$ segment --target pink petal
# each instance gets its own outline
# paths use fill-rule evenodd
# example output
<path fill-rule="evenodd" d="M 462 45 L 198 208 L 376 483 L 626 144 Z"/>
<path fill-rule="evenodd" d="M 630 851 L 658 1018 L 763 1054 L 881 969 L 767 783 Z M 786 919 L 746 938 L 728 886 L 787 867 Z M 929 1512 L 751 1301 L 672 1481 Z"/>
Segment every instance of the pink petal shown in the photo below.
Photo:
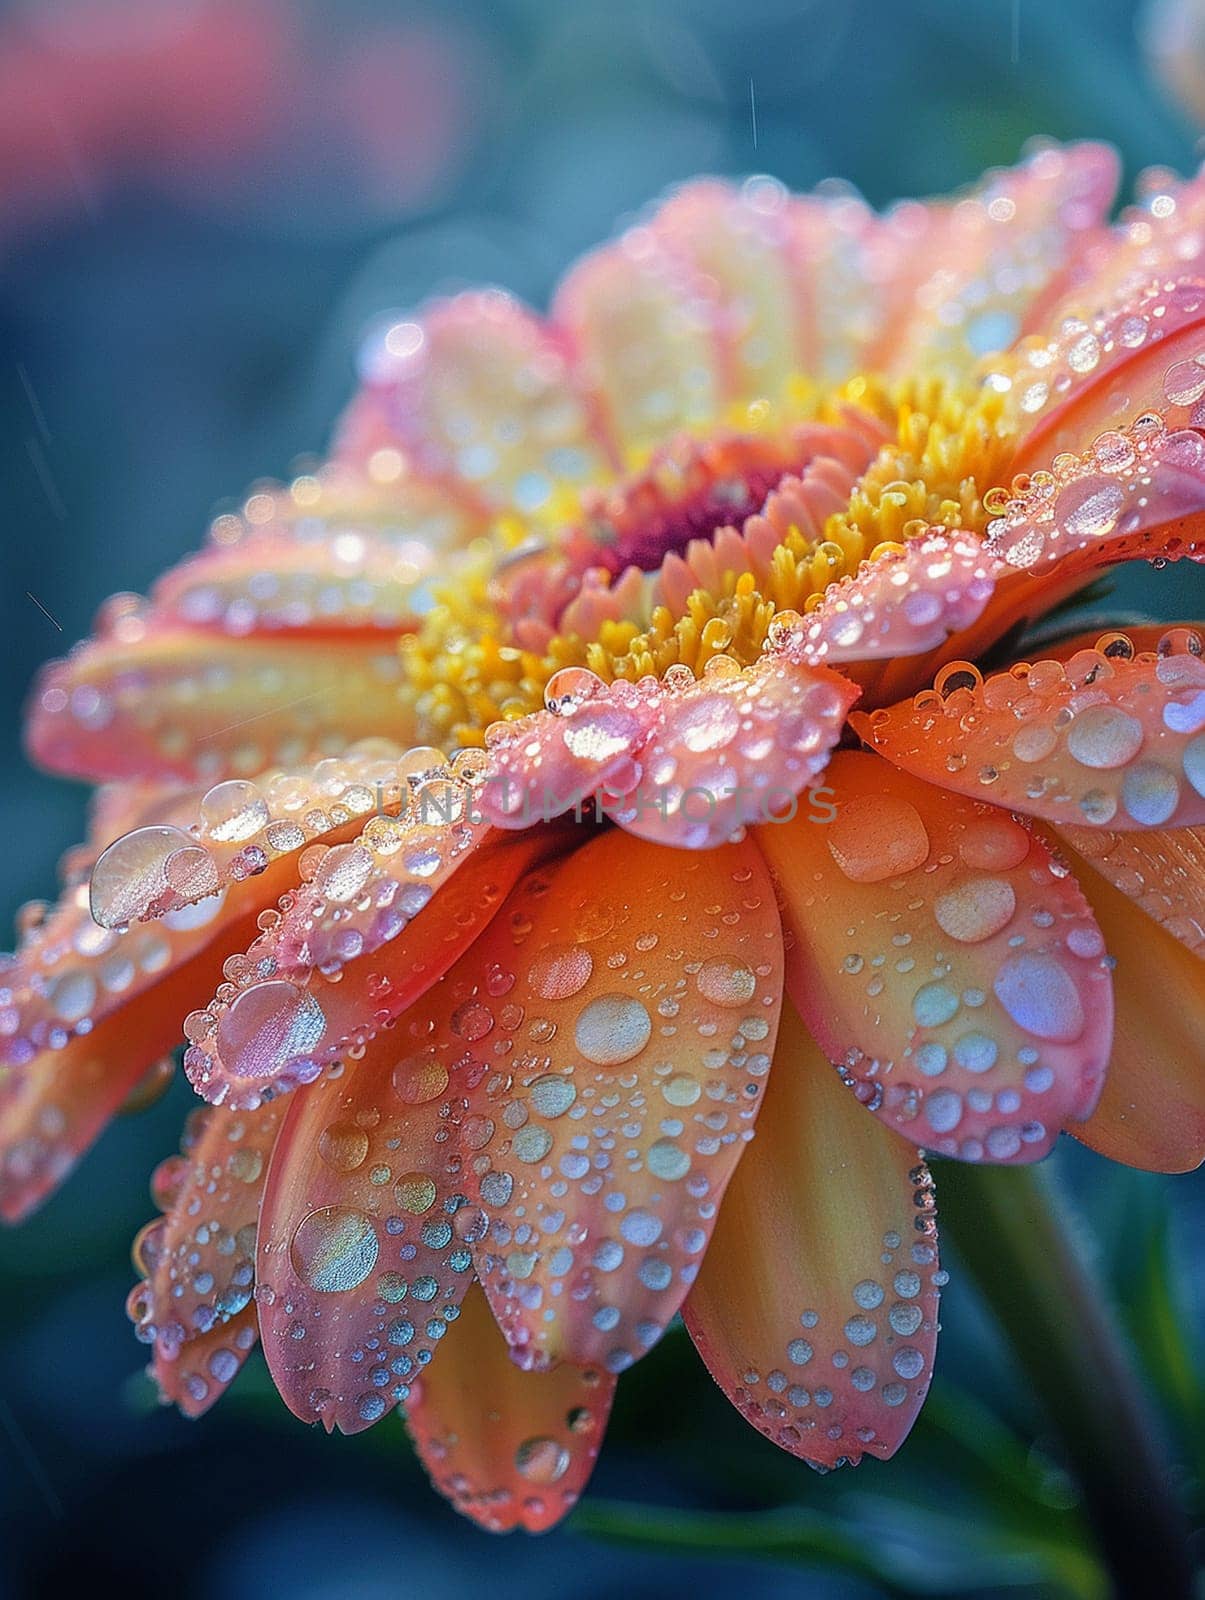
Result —
<path fill-rule="evenodd" d="M 516 828 L 576 808 L 607 815 L 636 836 L 690 849 L 709 848 L 733 836 L 745 824 L 782 811 L 822 771 L 858 689 L 838 674 L 785 659 L 766 659 L 744 672 L 728 659 L 717 656 L 702 679 L 695 680 L 686 669 L 671 669 L 664 679 L 606 685 L 583 669 L 568 669 L 551 680 L 545 694 L 551 709 L 490 730 L 481 804 L 486 815 L 502 827 Z"/>
<path fill-rule="evenodd" d="M 366 434 L 375 447 L 380 434 L 366 428 L 359 412 L 376 409 L 395 440 L 429 473 L 446 475 L 489 503 L 531 513 L 544 504 L 554 486 L 564 481 L 594 483 L 611 475 L 607 450 L 598 438 L 588 399 L 579 390 L 563 337 L 501 291 L 485 289 L 433 304 L 413 322 L 398 322 L 383 330 L 365 353 L 369 387 L 344 423 L 341 453 L 362 453 L 357 437 Z"/>
<path fill-rule="evenodd" d="M 772 638 L 773 652 L 815 665 L 888 659 L 925 653 L 939 647 L 949 635 L 974 624 L 992 596 L 997 565 L 974 535 L 936 528 L 908 541 L 904 547 L 863 563 L 858 573 L 829 586 L 818 604 L 807 616 L 793 620 L 782 614 L 776 621 Z"/>

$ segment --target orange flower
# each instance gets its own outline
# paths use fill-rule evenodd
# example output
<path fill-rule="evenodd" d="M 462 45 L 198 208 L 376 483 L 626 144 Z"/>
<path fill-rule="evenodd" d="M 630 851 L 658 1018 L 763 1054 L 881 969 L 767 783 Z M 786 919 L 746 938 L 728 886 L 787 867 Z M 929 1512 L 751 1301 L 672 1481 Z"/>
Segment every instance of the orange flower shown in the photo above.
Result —
<path fill-rule="evenodd" d="M 399 1405 L 436 1484 L 488 1528 L 551 1526 L 588 1479 L 617 1377 L 680 1312 L 717 1381 L 746 1417 L 784 1448 L 822 1468 L 897 1449 L 922 1404 L 936 1347 L 939 1270 L 931 1183 L 919 1148 L 968 1161 L 1029 1162 L 1064 1130 L 1120 1161 L 1182 1171 L 1205 1158 L 1205 1088 L 1200 1065 L 1205 682 L 1200 636 L 1187 628 L 1092 632 L 1009 667 L 1009 643 L 1113 561 L 1199 559 L 1205 468 L 1205 179 L 1159 188 L 1109 229 L 1114 160 L 1099 147 L 1043 148 L 969 197 L 874 215 L 846 193 L 794 199 L 768 180 L 691 186 L 571 274 L 544 323 L 498 292 L 460 297 L 381 330 L 328 468 L 253 497 L 149 598 L 112 601 L 95 639 L 47 670 L 35 694 L 30 744 L 45 765 L 101 781 L 91 843 L 69 859 L 63 902 L 31 926 L 7 977 L 0 1201 L 11 1219 L 39 1201 L 186 1026 L 186 1072 L 209 1105 L 154 1182 L 164 1214 L 140 1235 L 132 1310 L 164 1396 L 198 1414 L 229 1384 L 258 1334 L 280 1391 L 297 1416 L 355 1432 Z"/>

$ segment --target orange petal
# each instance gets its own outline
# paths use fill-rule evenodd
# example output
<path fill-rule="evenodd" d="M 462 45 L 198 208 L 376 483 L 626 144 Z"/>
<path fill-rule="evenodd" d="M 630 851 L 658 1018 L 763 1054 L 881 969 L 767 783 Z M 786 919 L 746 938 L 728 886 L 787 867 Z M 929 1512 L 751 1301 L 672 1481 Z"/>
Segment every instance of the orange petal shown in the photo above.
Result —
<path fill-rule="evenodd" d="M 588 401 L 577 388 L 563 337 L 502 291 L 486 289 L 432 304 L 414 322 L 398 322 L 381 330 L 364 354 L 369 387 L 343 424 L 343 454 L 358 435 L 378 443 L 379 429 L 366 430 L 364 411 L 374 411 L 410 456 L 429 472 L 446 475 L 471 494 L 527 514 L 538 511 L 562 482 L 596 483 L 612 475 L 608 453 L 596 435 Z"/>
<path fill-rule="evenodd" d="M 534 830 L 519 840 L 489 845 L 486 835 L 442 839 L 436 826 L 415 825 L 412 850 L 400 851 L 396 834 L 371 824 L 356 844 L 339 848 L 364 856 L 328 854 L 309 866 L 313 880 L 302 885 L 283 914 L 245 952 L 225 964 L 226 980 L 203 1010 L 185 1018 L 185 1068 L 196 1090 L 213 1103 L 253 1108 L 265 1097 L 312 1081 L 329 1065 L 388 1025 L 445 973 L 491 918 L 523 871 L 559 844 L 549 830 Z M 347 875 L 357 886 L 345 900 L 329 891 Z M 345 974 L 343 958 L 360 957 Z"/>
<path fill-rule="evenodd" d="M 548 1372 L 523 1372 L 513 1364 L 484 1296 L 474 1284 L 442 1344 L 438 1359 L 413 1383 L 406 1409 L 407 1428 L 435 1487 L 461 1512 L 492 1532 L 509 1532 L 519 1526 L 531 1533 L 545 1532 L 557 1523 L 578 1500 L 597 1458 L 615 1390 L 615 1378 L 596 1369 L 563 1364 Z"/>
<path fill-rule="evenodd" d="M 99 928 L 89 915 L 86 885 L 69 888 L 59 906 L 33 931 L 0 975 L 0 1061 L 9 1071 L 0 1088 L 0 1217 L 17 1221 L 59 1184 L 152 1065 L 177 1046 L 184 1014 L 208 995 L 220 978 L 227 939 L 237 947 L 252 936 L 259 899 L 241 885 L 204 908 L 205 921 L 177 927 L 168 922 L 123 933 Z M 132 1008 L 138 1026 L 129 1025 Z"/>
<path fill-rule="evenodd" d="M 207 1107 L 190 1117 L 179 1154 L 160 1167 L 152 1188 L 169 1201 L 164 1214 L 141 1231 L 135 1249 L 136 1262 L 147 1275 L 147 1281 L 131 1297 L 131 1306 L 138 1306 L 138 1338 L 156 1346 L 156 1366 L 176 1362 L 184 1345 L 223 1326 L 250 1306 L 254 1287 L 255 1237 L 268 1162 L 284 1114 L 280 1101 L 270 1102 L 250 1113 Z"/>
<path fill-rule="evenodd" d="M 919 1152 L 866 1115 L 813 1043 L 797 1013 L 788 1004 L 758 1132 L 730 1186 L 704 1262 L 683 1311 L 688 1330 L 715 1380 L 744 1417 L 773 1442 L 821 1470 L 858 1462 L 865 1452 L 885 1460 L 896 1452 L 916 1419 L 931 1379 L 937 1338 L 940 1273 L 931 1182 Z"/>
<path fill-rule="evenodd" d="M 409 1393 L 409 1385 L 455 1318 L 473 1271 L 468 1241 L 479 1234 L 485 1217 L 464 1198 L 450 1114 L 476 1075 L 463 1063 L 464 1045 L 448 1018 L 456 986 L 446 982 L 412 1008 L 404 1021 L 371 1042 L 357 1062 L 293 1097 L 272 1156 L 259 1224 L 257 1294 L 263 1347 L 276 1385 L 295 1416 L 352 1434 L 374 1423 Z"/>
<path fill-rule="evenodd" d="M 860 733 L 890 761 L 941 786 L 1061 824 L 1110 826 L 1116 829 L 1184 827 L 1205 823 L 1205 668 L 1198 636 L 1179 628 L 1165 635 L 1166 654 L 1136 653 L 1123 635 L 1102 635 L 1096 649 L 1080 651 L 1069 660 L 1019 664 L 984 681 L 975 667 L 956 662 L 941 670 L 934 690 L 853 720 Z"/>
<path fill-rule="evenodd" d="M 1104 942 L 1081 893 L 1040 840 L 1002 811 L 934 789 L 862 752 L 834 756 L 825 782 L 834 792 L 834 819 L 823 826 L 804 818 L 758 829 L 758 841 L 780 885 L 786 923 L 796 942 L 787 959 L 787 988 L 819 1044 L 866 1104 L 888 1123 L 932 1151 L 972 1160 L 1031 1162 L 1048 1152 L 1064 1122 L 1089 1116 L 1099 1094 L 1111 1038 L 1112 1002 Z"/>
<path fill-rule="evenodd" d="M 776 1030 L 781 990 L 781 932 L 771 886 L 756 850 L 748 841 L 699 854 L 665 851 L 612 830 L 579 849 L 550 877 L 529 878 L 457 969 L 457 979 L 477 975 L 477 1001 L 467 1018 L 479 1042 L 483 1089 L 461 1133 L 467 1191 L 491 1216 L 488 1234 L 474 1247 L 479 1274 L 518 1364 L 537 1368 L 564 1359 L 622 1370 L 658 1340 L 689 1287 L 723 1193 L 754 1122 Z"/>
<path fill-rule="evenodd" d="M 1199 960 L 1181 941 L 1140 913 L 1129 898 L 1098 874 L 1093 863 L 1066 851 L 1116 961 L 1113 982 L 1116 1005 L 1114 1044 L 1104 1090 L 1094 1116 L 1069 1131 L 1099 1154 L 1145 1170 L 1180 1173 L 1194 1169 L 1205 1160 L 1205 1061 L 1201 1042 L 1205 1037 L 1205 993 Z M 1202 914 L 1199 890 L 1196 911 Z"/>
<path fill-rule="evenodd" d="M 1058 828 L 1058 837 L 1164 930 L 1200 956 L 1205 956 L 1205 828 L 1135 831 L 1119 833 L 1108 830 L 1077 827 Z"/>
<path fill-rule="evenodd" d="M 185 1416 L 194 1419 L 204 1414 L 227 1390 L 257 1341 L 255 1307 L 249 1306 L 226 1322 L 220 1323 L 180 1347 L 173 1360 L 168 1358 L 157 1347 L 148 1370 L 156 1384 L 163 1402 L 175 1404 Z"/>

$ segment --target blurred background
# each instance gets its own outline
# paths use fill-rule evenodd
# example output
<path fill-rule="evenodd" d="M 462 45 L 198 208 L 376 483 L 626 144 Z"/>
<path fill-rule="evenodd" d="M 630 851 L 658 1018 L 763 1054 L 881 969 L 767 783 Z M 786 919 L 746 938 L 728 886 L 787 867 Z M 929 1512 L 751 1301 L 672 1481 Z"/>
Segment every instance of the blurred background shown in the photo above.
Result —
<path fill-rule="evenodd" d="M 1104 137 L 1120 148 L 1129 179 L 1150 163 L 1190 170 L 1205 117 L 1205 5 L 1104 0 L 676 0 L 429 0 L 28 0 L 0 6 L 0 457 L 3 626 L 0 912 L 53 890 L 56 856 L 81 835 L 84 793 L 31 772 L 20 753 L 20 708 L 36 665 L 85 634 L 98 603 L 114 590 L 139 590 L 198 541 L 219 502 L 317 452 L 353 386 L 359 336 L 382 313 L 475 281 L 496 280 L 540 305 L 569 260 L 668 184 L 700 172 L 771 172 L 796 189 L 840 174 L 877 202 L 965 183 L 1037 134 Z M 155 1407 L 125 1312 L 130 1237 L 150 1213 L 146 1176 L 175 1145 L 190 1094 L 179 1084 L 150 1112 L 124 1120 L 33 1224 L 0 1240 L 0 1594 L 45 1594 L 64 1584 L 241 1600 L 287 1584 L 296 1600 L 397 1594 L 636 1596 L 742 1589 L 746 1596 L 1023 1593 L 1099 1596 L 1104 1581 L 1055 1440 L 955 1261 L 934 1398 L 901 1459 L 820 1479 L 741 1424 L 676 1334 L 626 1378 L 590 1499 L 565 1528 L 542 1540 L 489 1540 L 430 1494 L 395 1418 L 357 1439 L 315 1437 L 290 1417 L 253 1364 L 216 1412 L 194 1425 Z M 1055 1165 L 1164 1413 L 1190 1501 L 1199 1501 L 1204 1402 L 1194 1374 L 1205 1249 L 1202 1185 L 1111 1170 L 1066 1140 Z M 1201 614 L 1203 596 L 1174 568 L 1126 575 L 1123 602 L 1167 616 Z"/>

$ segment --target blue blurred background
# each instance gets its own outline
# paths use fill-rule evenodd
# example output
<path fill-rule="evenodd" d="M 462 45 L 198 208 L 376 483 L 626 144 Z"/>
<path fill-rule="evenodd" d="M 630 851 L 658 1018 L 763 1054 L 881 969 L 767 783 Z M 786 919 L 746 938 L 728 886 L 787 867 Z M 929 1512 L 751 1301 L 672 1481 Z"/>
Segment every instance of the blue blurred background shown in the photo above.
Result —
<path fill-rule="evenodd" d="M 1205 60 L 1176 49 L 1177 101 L 1142 52 L 1132 0 L 677 0 L 455 0 L 409 5 L 357 0 L 28 0 L 0 8 L 0 421 L 4 650 L 0 714 L 0 907 L 52 891 L 57 854 L 81 835 L 84 793 L 28 770 L 20 750 L 20 707 L 36 665 L 86 632 L 98 603 L 113 590 L 138 590 L 199 540 L 217 501 L 318 451 L 353 385 L 358 335 L 380 313 L 474 281 L 494 280 L 541 304 L 568 261 L 665 186 L 699 172 L 772 172 L 796 189 L 841 174 L 878 202 L 968 182 L 985 166 L 1012 161 L 1032 133 L 1107 138 L 1123 153 L 1128 179 L 1147 164 L 1195 165 L 1194 91 L 1205 94 Z M 124 1594 L 248 1597 L 287 1586 L 294 1596 L 614 1594 L 799 1593 L 799 1551 L 711 1550 L 689 1513 L 784 1506 L 856 1529 L 858 1550 L 806 1568 L 808 1593 L 1095 1593 L 1091 1551 L 1055 1450 L 973 1294 L 954 1273 L 936 1401 L 901 1460 L 821 1481 L 746 1430 L 675 1336 L 627 1378 L 594 1487 L 598 1510 L 543 1540 L 492 1541 L 459 1521 L 426 1489 L 396 1419 L 354 1441 L 308 1434 L 250 1369 L 216 1413 L 194 1425 L 153 1407 L 124 1307 L 130 1237 L 149 1213 L 147 1174 L 173 1146 L 190 1096 L 179 1084 L 151 1112 L 124 1121 L 31 1226 L 0 1241 L 0 1593 L 46 1594 L 60 1584 L 120 1584 Z M 1205 1253 L 1200 1184 L 1117 1174 L 1072 1146 L 1055 1159 L 1099 1245 L 1105 1277 L 1137 1229 L 1164 1295 L 1192 1294 Z M 1202 597 L 1175 568 L 1126 579 L 1125 599 L 1167 616 L 1201 613 Z M 1140 1344 L 1150 1310 L 1129 1273 L 1123 1311 Z M 1191 5 L 1171 2 L 1161 37 L 1191 38 Z M 644 1500 L 659 1509 L 632 1522 L 607 1505 Z"/>

